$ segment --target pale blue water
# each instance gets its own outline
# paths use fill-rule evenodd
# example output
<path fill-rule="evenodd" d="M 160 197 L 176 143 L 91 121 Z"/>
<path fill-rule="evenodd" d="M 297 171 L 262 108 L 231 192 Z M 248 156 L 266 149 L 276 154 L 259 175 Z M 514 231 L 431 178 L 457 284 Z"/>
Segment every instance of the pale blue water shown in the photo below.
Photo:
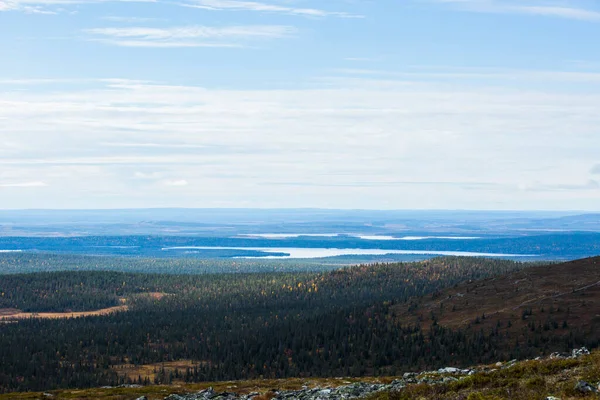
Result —
<path fill-rule="evenodd" d="M 533 257 L 532 255 L 512 254 L 487 253 L 452 251 L 414 250 L 396 250 L 374 249 L 348 249 L 326 248 L 285 248 L 263 247 L 218 247 L 196 246 L 182 246 L 180 247 L 166 247 L 161 249 L 165 251 L 192 250 L 239 250 L 258 251 L 266 253 L 284 253 L 290 255 L 284 256 L 279 255 L 260 257 L 239 257 L 239 258 L 284 259 L 292 258 L 295 259 L 308 259 L 352 255 L 387 255 L 391 254 L 414 255 L 464 256 L 473 257 Z"/>

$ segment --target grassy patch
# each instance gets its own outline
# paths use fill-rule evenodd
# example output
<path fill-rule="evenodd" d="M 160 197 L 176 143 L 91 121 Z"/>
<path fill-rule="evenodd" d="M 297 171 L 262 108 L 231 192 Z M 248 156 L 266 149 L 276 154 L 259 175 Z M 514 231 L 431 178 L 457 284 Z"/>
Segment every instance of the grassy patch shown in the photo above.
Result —
<path fill-rule="evenodd" d="M 378 393 L 368 398 L 368 400 L 484 400 L 543 400 L 548 396 L 555 396 L 563 400 L 570 399 L 599 398 L 594 394 L 583 394 L 575 390 L 575 384 L 581 379 L 596 385 L 600 380 L 600 352 L 596 352 L 591 355 L 576 360 L 564 359 L 519 362 L 510 368 L 478 373 L 447 384 L 431 385 L 411 385 L 398 392 Z"/>
<path fill-rule="evenodd" d="M 574 399 L 599 398 L 594 394 L 581 394 L 574 389 L 577 381 L 584 380 L 592 384 L 600 383 L 600 351 L 576 360 L 566 360 L 562 359 L 518 362 L 510 368 L 494 370 L 493 366 L 488 367 L 488 371 L 462 377 L 458 381 L 435 385 L 423 384 L 412 384 L 397 392 L 382 392 L 371 395 L 367 400 L 530 400 L 543 400 L 548 396 L 555 396 L 563 400 Z M 304 386 L 313 387 L 335 387 L 357 382 L 382 383 L 390 383 L 394 377 L 384 378 L 335 378 L 307 379 L 299 378 L 279 380 L 230 381 L 198 384 L 162 386 L 151 386 L 139 388 L 118 388 L 50 391 L 52 398 L 58 400 L 89 400 L 93 399 L 116 400 L 133 400 L 144 395 L 150 400 L 161 400 L 170 394 L 193 393 L 212 387 L 218 392 L 228 391 L 243 394 L 254 392 L 261 393 L 257 400 L 272 400 L 275 390 L 298 390 Z M 26 400 L 47 398 L 41 393 L 13 393 L 0 396 L 0 400 Z"/>

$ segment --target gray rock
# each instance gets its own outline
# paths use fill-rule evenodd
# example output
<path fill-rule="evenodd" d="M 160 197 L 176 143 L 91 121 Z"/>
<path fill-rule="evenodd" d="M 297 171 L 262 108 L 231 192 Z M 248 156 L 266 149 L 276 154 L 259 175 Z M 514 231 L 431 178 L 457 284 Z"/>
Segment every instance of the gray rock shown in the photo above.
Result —
<path fill-rule="evenodd" d="M 438 370 L 438 373 L 445 374 L 443 373 L 452 374 L 456 374 L 462 372 L 457 368 L 451 367 L 447 367 Z"/>
<path fill-rule="evenodd" d="M 176 394 L 172 394 L 165 398 L 164 400 L 185 400 L 187 399 L 181 396 Z"/>
<path fill-rule="evenodd" d="M 146 396 L 142 396 L 136 399 L 137 400 L 148 400 Z"/>
<path fill-rule="evenodd" d="M 579 381 L 575 386 L 575 390 L 576 390 L 582 393 L 596 393 L 599 391 L 593 386 L 585 381 Z"/>
<path fill-rule="evenodd" d="M 397 391 L 405 387 L 406 387 L 406 382 L 402 379 L 396 379 L 398 380 L 394 380 L 390 385 L 390 386 L 393 391 Z"/>
<path fill-rule="evenodd" d="M 304 385 L 301 390 L 288 391 L 273 389 L 274 400 L 351 400 L 364 398 L 381 391 L 399 391 L 411 384 L 422 383 L 432 385 L 452 383 L 477 373 L 490 373 L 516 365 L 517 359 L 504 363 L 496 363 L 495 368 L 481 367 L 470 369 L 460 369 L 452 367 L 442 368 L 436 371 L 416 373 L 408 372 L 404 374 L 402 378 L 394 380 L 391 384 L 373 384 L 362 382 L 352 383 L 339 379 L 339 383 L 344 385 L 336 388 L 326 387 L 320 387 L 310 388 Z M 220 393 L 215 392 L 212 387 L 199 393 L 182 395 L 170 395 L 164 400 L 251 400 L 259 395 L 259 393 L 253 393 L 246 395 L 226 392 Z M 589 354 L 589 350 L 583 348 L 574 350 L 570 353 L 553 353 L 549 358 L 567 359 L 580 357 Z M 596 387 L 584 381 L 579 381 L 575 387 L 579 393 L 600 393 L 600 386 Z M 552 396 L 547 396 L 545 400 L 561 400 Z M 146 400 L 144 396 L 136 400 Z M 140 387 L 135 384 L 128 387 Z"/>
<path fill-rule="evenodd" d="M 571 356 L 572 358 L 576 358 L 590 354 L 590 351 L 585 347 L 581 347 L 583 348 L 571 350 L 573 351 Z"/>
<path fill-rule="evenodd" d="M 208 399 L 222 400 L 226 399 L 229 400 L 238 399 L 238 396 L 232 393 L 222 393 L 218 394 L 211 388 L 194 394 L 180 395 L 174 394 L 169 396 L 164 400 L 210 400 Z"/>

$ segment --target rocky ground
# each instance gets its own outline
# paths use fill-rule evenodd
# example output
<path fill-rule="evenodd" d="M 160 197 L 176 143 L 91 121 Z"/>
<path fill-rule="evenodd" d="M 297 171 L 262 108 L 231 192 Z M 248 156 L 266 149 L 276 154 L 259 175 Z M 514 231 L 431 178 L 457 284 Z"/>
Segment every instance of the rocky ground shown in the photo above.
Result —
<path fill-rule="evenodd" d="M 484 366 L 471 369 L 460 369 L 451 367 L 419 373 L 407 373 L 401 378 L 395 380 L 389 384 L 379 384 L 359 382 L 335 387 L 305 387 L 299 390 L 284 390 L 278 391 L 274 390 L 266 394 L 262 393 L 237 394 L 232 392 L 217 392 L 211 388 L 192 394 L 172 394 L 166 397 L 165 400 L 260 400 L 264 399 L 275 400 L 337 400 L 369 398 L 380 393 L 398 393 L 411 386 L 428 385 L 426 386 L 445 385 L 453 383 L 459 383 L 475 375 L 492 375 L 496 372 L 510 369 L 520 364 L 515 360 L 504 363 L 500 362 L 492 366 Z M 590 383 L 579 379 L 572 391 L 583 396 L 600 393 L 600 389 L 597 382 Z M 547 360 L 576 360 L 591 353 L 586 348 L 573 350 L 570 354 L 553 353 Z M 545 396 L 545 400 L 559 400 L 559 397 Z M 144 395 L 136 400 L 148 400 Z M 541 361 L 540 357 L 534 361 Z"/>
<path fill-rule="evenodd" d="M 334 400 L 341 399 L 390 400 L 563 400 L 600 399 L 600 349 L 591 353 L 583 347 L 566 354 L 555 353 L 547 357 L 530 360 L 502 362 L 465 369 L 459 369 L 451 367 L 419 373 L 407 373 L 400 377 L 390 378 L 383 377 L 343 378 L 298 378 L 275 380 L 234 381 L 192 384 L 176 383 L 172 385 L 152 385 L 148 386 L 130 385 L 115 387 L 58 390 L 41 393 L 28 392 L 0 394 L 0 400 L 180 400 Z"/>

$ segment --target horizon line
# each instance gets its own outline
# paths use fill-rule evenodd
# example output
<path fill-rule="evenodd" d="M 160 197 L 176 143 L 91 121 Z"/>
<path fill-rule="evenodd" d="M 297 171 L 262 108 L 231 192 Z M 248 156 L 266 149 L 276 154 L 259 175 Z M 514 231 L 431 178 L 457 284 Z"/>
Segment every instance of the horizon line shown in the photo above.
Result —
<path fill-rule="evenodd" d="M 0 212 L 77 212 L 92 211 L 99 212 L 122 211 L 174 211 L 178 210 L 209 211 L 217 210 L 224 211 L 330 211 L 363 212 L 468 212 L 483 213 L 487 212 L 508 213 L 512 212 L 521 213 L 563 213 L 600 214 L 600 210 L 548 209 L 485 209 L 451 208 L 442 208 L 418 209 L 408 208 L 404 209 L 400 208 L 396 209 L 342 208 L 302 207 L 116 207 L 112 208 L 0 208 Z"/>

